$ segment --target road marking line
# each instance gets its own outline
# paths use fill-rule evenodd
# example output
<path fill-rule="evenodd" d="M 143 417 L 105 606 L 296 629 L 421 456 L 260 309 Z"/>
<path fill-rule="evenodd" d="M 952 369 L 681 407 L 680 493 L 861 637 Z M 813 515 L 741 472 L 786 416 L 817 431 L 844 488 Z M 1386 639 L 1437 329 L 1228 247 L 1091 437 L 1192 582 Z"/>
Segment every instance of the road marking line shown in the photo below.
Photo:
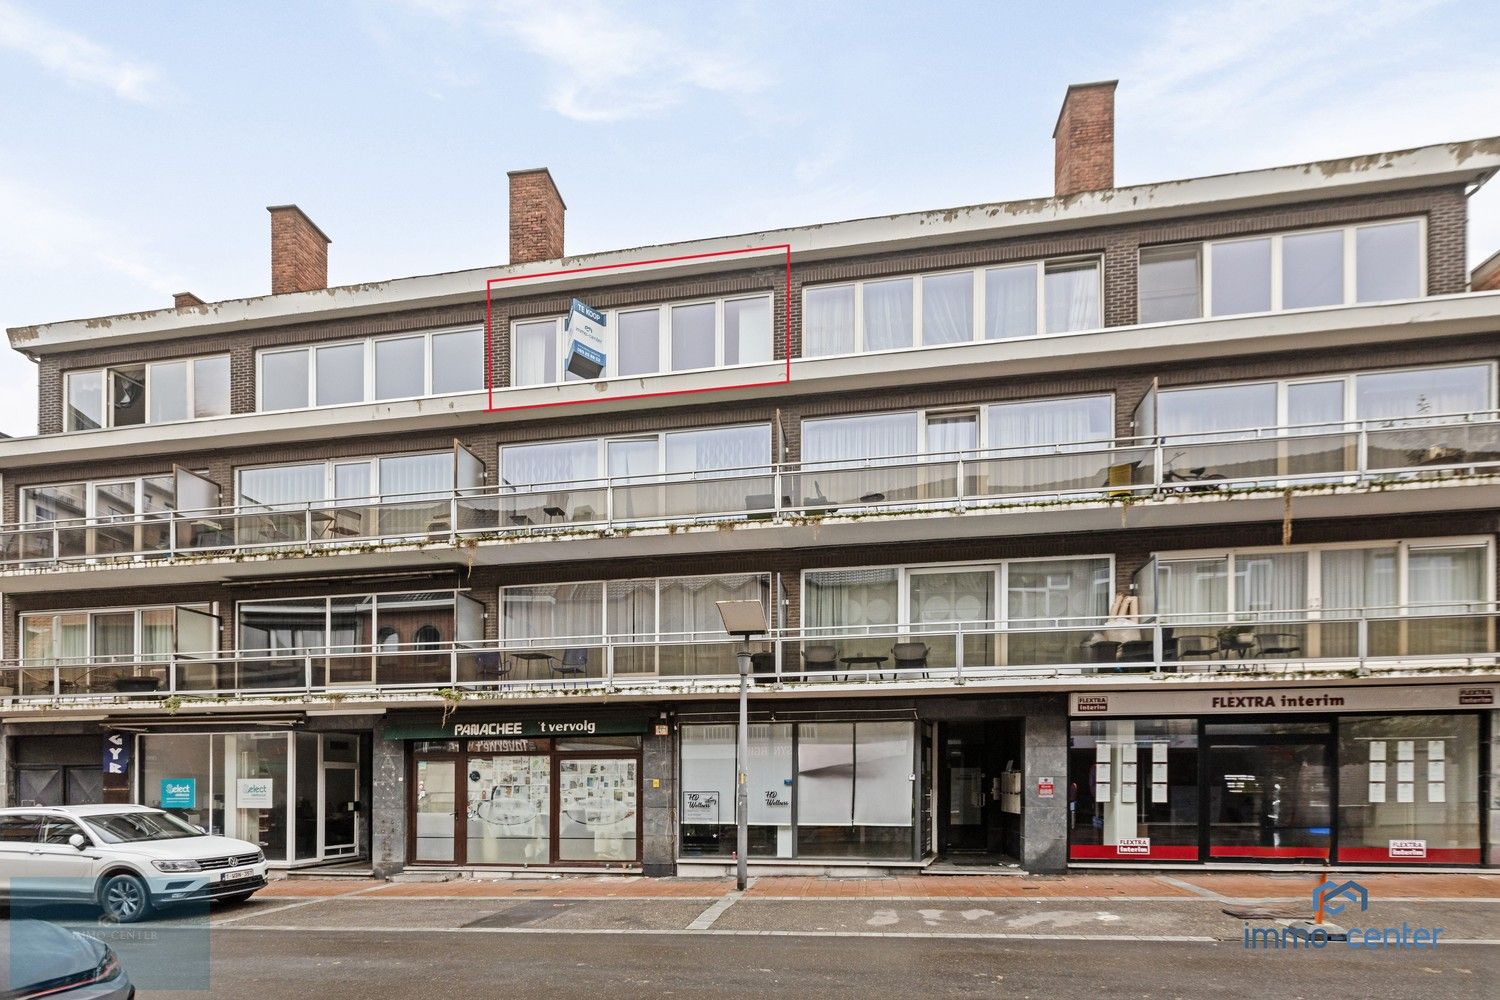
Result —
<path fill-rule="evenodd" d="M 1077 941 L 1184 943 L 1218 943 L 1239 938 L 1218 938 L 1206 935 L 1088 935 L 957 932 L 943 933 L 919 932 L 828 931 L 721 929 L 694 930 L 623 928 L 595 929 L 546 927 L 481 927 L 425 928 L 406 926 L 349 926 L 312 928 L 294 925 L 234 926 L 226 930 L 257 932 L 367 934 L 406 933 L 462 934 L 550 934 L 636 936 L 711 936 L 942 939 L 990 940 Z"/>
<path fill-rule="evenodd" d="M 710 929 L 720 916 L 732 906 L 741 899 L 742 894 L 738 889 L 728 893 L 706 909 L 688 925 L 687 930 L 698 931 Z"/>
<path fill-rule="evenodd" d="M 247 912 L 215 920 L 209 920 L 211 929 L 254 917 L 264 917 L 316 903 L 348 898 L 375 891 L 382 886 L 371 886 L 327 897 L 313 897 L 261 910 L 252 909 Z"/>

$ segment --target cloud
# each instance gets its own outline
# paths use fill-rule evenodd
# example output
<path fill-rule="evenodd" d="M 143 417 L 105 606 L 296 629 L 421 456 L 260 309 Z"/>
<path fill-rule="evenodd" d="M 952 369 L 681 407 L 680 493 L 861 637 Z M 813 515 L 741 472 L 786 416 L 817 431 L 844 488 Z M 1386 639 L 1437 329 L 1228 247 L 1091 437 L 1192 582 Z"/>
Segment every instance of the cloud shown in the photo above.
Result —
<path fill-rule="evenodd" d="M 7 0 L 0 0 L 0 48 L 7 48 L 29 56 L 46 69 L 62 76 L 76 84 L 102 86 L 124 99 L 144 103 L 155 97 L 160 74 L 153 66 L 120 56 L 94 41 L 21 9 Z"/>
<path fill-rule="evenodd" d="M 92 265 L 114 274 L 164 299 L 185 286 L 183 276 L 163 267 L 125 229 L 84 213 L 43 190 L 0 175 L 0 227 L 8 236 L 0 245 L 0 267 L 11 273 L 49 271 L 73 274 L 86 273 Z"/>
<path fill-rule="evenodd" d="M 691 7 L 685 22 L 666 29 L 633 16 L 633 8 L 603 0 L 555 0 L 549 4 L 517 0 L 403 0 L 408 10 L 513 40 L 548 67 L 547 105 L 564 117 L 583 122 L 610 122 L 652 117 L 682 103 L 695 93 L 746 95 L 763 89 L 769 81 L 749 61 L 713 38 L 714 19 L 703 15 L 713 8 Z"/>

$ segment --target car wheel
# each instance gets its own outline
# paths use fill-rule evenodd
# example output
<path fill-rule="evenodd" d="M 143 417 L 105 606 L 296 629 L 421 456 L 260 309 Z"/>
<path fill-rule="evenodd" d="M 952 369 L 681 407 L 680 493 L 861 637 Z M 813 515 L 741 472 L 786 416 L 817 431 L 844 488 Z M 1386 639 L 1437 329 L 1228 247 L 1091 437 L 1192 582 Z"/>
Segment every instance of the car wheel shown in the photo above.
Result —
<path fill-rule="evenodd" d="M 247 902 L 255 894 L 252 892 L 244 892 L 222 897 L 221 902 L 230 905 L 238 905 Z"/>
<path fill-rule="evenodd" d="M 136 922 L 146 918 L 151 912 L 150 896 L 146 884 L 137 876 L 130 874 L 117 874 L 107 879 L 100 889 L 100 903 L 106 921 L 123 924 Z"/>

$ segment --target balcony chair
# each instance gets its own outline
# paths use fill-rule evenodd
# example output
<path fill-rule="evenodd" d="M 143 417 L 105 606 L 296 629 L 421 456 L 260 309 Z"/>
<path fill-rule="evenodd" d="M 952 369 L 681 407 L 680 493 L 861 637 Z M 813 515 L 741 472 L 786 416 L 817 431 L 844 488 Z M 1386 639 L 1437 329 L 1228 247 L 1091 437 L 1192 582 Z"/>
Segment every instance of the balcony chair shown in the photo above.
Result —
<path fill-rule="evenodd" d="M 1119 658 L 1120 662 L 1151 663 L 1155 657 L 1154 643 L 1152 639 L 1125 640 L 1120 647 Z M 1179 657 L 1177 641 L 1172 628 L 1162 628 L 1162 657 L 1165 664 L 1163 670 L 1175 670 L 1169 663 Z"/>
<path fill-rule="evenodd" d="M 554 676 L 567 677 L 582 677 L 586 675 L 588 667 L 588 649 L 583 647 L 564 649 L 561 660 L 551 663 L 551 670 Z"/>
<path fill-rule="evenodd" d="M 830 644 L 816 644 L 805 647 L 802 653 L 805 673 L 823 672 L 834 673 L 838 668 L 837 648 Z"/>
<path fill-rule="evenodd" d="M 898 671 L 905 669 L 923 671 L 923 678 L 927 677 L 929 648 L 927 644 L 919 642 L 899 642 L 894 644 L 891 651 L 894 667 Z"/>
<path fill-rule="evenodd" d="M 1279 656 L 1289 658 L 1294 655 L 1303 653 L 1302 637 L 1294 633 L 1266 633 L 1257 636 L 1260 653 L 1265 656 Z"/>
<path fill-rule="evenodd" d="M 768 651 L 751 653 L 752 674 L 756 676 L 770 676 L 775 674 L 775 653 Z"/>
<path fill-rule="evenodd" d="M 1176 640 L 1176 658 L 1183 660 L 1198 658 L 1206 660 L 1216 656 L 1220 650 L 1220 645 L 1217 636 L 1197 634 L 1179 636 Z"/>
<path fill-rule="evenodd" d="M 475 680 L 482 683 L 501 682 L 511 673 L 511 663 L 504 661 L 501 653 L 497 651 L 484 651 L 474 654 L 474 666 Z"/>

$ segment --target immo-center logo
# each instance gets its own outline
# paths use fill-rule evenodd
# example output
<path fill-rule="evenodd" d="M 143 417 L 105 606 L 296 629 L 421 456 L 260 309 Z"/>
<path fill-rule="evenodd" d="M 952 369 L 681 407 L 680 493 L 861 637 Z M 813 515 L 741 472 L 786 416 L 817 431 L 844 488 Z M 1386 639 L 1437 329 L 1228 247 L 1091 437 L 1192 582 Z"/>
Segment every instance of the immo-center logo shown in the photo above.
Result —
<path fill-rule="evenodd" d="M 1369 911 L 1369 893 L 1365 887 L 1353 880 L 1338 882 L 1328 880 L 1318 885 L 1312 892 L 1313 921 L 1285 920 L 1262 926 L 1253 926 L 1247 921 L 1244 926 L 1243 947 L 1252 950 L 1321 950 L 1331 942 L 1343 941 L 1352 950 L 1436 950 L 1443 927 L 1412 927 L 1404 921 L 1400 927 L 1342 927 L 1357 914 Z M 1323 919 L 1341 916 L 1340 924 L 1324 924 Z"/>

